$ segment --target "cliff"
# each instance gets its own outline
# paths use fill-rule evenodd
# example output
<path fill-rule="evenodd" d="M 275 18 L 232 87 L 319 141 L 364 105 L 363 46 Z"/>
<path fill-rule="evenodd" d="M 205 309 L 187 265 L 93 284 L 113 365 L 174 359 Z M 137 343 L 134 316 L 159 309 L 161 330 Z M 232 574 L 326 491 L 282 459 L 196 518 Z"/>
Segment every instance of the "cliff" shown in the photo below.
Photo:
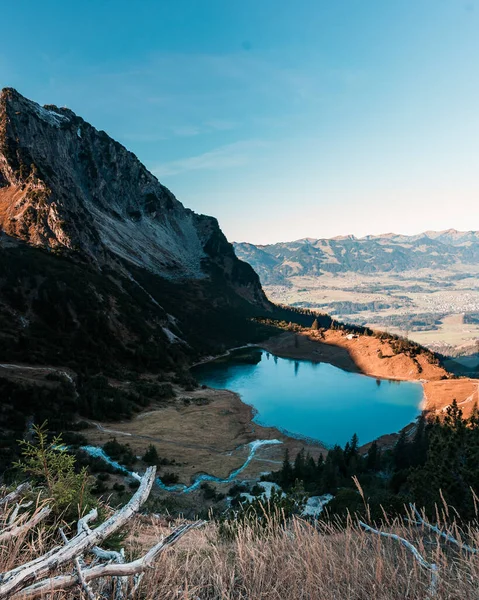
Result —
<path fill-rule="evenodd" d="M 57 352 L 73 355 L 77 338 L 81 338 L 86 357 L 102 352 L 132 355 L 147 345 L 150 353 L 171 354 L 165 349 L 172 345 L 183 348 L 180 354 L 197 353 L 241 341 L 254 333 L 246 318 L 269 311 L 271 307 L 262 290 L 258 277 L 251 267 L 237 258 L 214 218 L 196 214 L 187 208 L 143 166 L 137 157 L 102 131 L 98 130 L 68 109 L 36 104 L 9 87 L 0 93 L 0 321 L 4 342 L 0 355 L 53 361 Z M 19 339 L 27 350 L 19 349 Z M 106 342 L 98 347 L 98 338 Z"/>

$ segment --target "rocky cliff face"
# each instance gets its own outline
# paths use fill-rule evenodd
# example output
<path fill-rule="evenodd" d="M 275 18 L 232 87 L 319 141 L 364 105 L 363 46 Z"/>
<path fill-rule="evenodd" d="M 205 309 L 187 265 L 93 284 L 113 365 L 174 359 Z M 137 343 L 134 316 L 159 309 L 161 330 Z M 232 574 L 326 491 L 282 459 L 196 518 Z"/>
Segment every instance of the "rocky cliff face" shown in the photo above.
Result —
<path fill-rule="evenodd" d="M 0 95 L 0 227 L 10 236 L 22 239 L 32 245 L 55 249 L 62 248 L 79 251 L 101 265 L 117 257 L 171 280 L 191 279 L 198 280 L 211 276 L 211 268 L 220 269 L 236 291 L 251 301 L 265 304 L 265 299 L 253 270 L 240 263 L 222 233 L 215 219 L 197 214 L 183 206 L 141 163 L 134 155 L 105 133 L 96 129 L 69 110 L 52 106 L 41 107 L 8 87 Z"/>
<path fill-rule="evenodd" d="M 0 281 L 0 322 L 3 308 L 4 322 L 11 334 L 10 347 L 19 334 L 11 324 L 17 322 L 23 338 L 28 340 L 30 328 L 46 321 L 49 303 L 65 317 L 62 334 L 67 335 L 66 344 L 71 343 L 70 332 L 88 329 L 82 319 L 82 304 L 93 304 L 98 318 L 104 318 L 105 336 L 110 332 L 123 348 L 138 342 L 140 313 L 131 323 L 131 314 L 141 306 L 146 322 L 140 344 L 183 344 L 185 348 L 208 334 L 207 324 L 216 343 L 227 339 L 225 319 L 245 318 L 271 309 L 256 274 L 250 266 L 237 258 L 214 218 L 196 214 L 182 205 L 141 163 L 134 155 L 104 132 L 99 131 L 68 109 L 36 104 L 9 87 L 0 94 L 0 232 L 4 233 L 0 243 Z M 85 278 L 81 288 L 72 292 L 78 279 Z M 74 270 L 76 281 L 70 280 Z"/>

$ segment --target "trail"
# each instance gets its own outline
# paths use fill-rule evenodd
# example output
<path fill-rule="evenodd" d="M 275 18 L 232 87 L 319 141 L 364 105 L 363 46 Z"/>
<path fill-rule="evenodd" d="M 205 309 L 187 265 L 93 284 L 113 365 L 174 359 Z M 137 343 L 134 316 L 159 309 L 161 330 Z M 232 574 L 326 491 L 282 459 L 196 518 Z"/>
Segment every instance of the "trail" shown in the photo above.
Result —
<path fill-rule="evenodd" d="M 24 365 L 20 365 L 4 363 L 0 364 L 0 368 L 22 370 L 41 371 L 57 373 L 64 376 L 72 383 L 74 383 L 72 376 L 66 371 L 53 367 L 30 366 Z"/>
<path fill-rule="evenodd" d="M 476 396 L 476 401 L 479 405 L 479 382 L 475 385 L 477 385 L 477 390 L 472 392 L 466 399 L 458 403 L 457 404 L 458 408 L 474 400 L 474 396 Z M 451 407 L 450 403 L 438 411 L 441 412 L 445 412 L 450 405 Z"/>

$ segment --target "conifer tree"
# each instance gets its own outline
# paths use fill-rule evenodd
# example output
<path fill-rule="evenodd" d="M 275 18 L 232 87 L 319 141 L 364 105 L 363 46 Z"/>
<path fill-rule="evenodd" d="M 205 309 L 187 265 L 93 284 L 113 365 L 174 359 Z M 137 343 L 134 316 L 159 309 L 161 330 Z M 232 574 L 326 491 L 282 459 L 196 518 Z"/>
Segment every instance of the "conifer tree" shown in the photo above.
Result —
<path fill-rule="evenodd" d="M 380 464 L 381 454 L 376 439 L 371 445 L 368 451 L 366 462 L 366 469 L 372 471 L 376 471 L 380 470 Z"/>
<path fill-rule="evenodd" d="M 304 481 L 305 469 L 305 452 L 303 447 L 300 452 L 298 452 L 295 458 L 294 465 L 294 481 Z"/>
<path fill-rule="evenodd" d="M 143 462 L 149 466 L 158 465 L 160 464 L 160 460 L 156 447 L 152 444 L 150 444 L 142 458 Z"/>
<path fill-rule="evenodd" d="M 280 474 L 281 487 L 287 489 L 294 481 L 294 476 L 293 469 L 291 465 L 290 460 L 289 450 L 290 449 L 286 448 L 284 456 L 282 468 Z"/>
<path fill-rule="evenodd" d="M 393 462 L 395 471 L 400 471 L 407 468 L 409 465 L 409 450 L 406 437 L 406 434 L 404 430 L 402 430 L 393 451 Z"/>

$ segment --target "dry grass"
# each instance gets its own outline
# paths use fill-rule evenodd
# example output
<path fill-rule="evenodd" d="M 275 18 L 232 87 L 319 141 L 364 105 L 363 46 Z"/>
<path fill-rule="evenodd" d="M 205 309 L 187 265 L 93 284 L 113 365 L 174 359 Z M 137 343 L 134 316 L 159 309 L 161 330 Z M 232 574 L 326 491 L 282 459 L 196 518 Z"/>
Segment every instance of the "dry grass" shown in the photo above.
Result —
<path fill-rule="evenodd" d="M 408 550 L 395 541 L 368 534 L 357 527 L 352 520 L 343 529 L 320 522 L 315 525 L 294 518 L 286 527 L 278 527 L 271 523 L 263 529 L 247 524 L 239 528 L 236 537 L 228 539 L 221 535 L 218 524 L 209 523 L 202 529 L 191 532 L 161 558 L 155 567 L 146 574 L 136 598 L 141 599 L 212 600 L 423 600 L 429 597 L 430 573 L 416 563 Z M 415 544 L 421 555 L 439 566 L 439 583 L 435 600 L 471 600 L 479 598 L 478 574 L 479 556 L 457 550 L 438 541 L 435 536 L 414 525 L 404 525 L 402 521 L 394 521 L 385 526 L 385 530 L 399 534 Z M 0 567 L 2 571 L 43 552 L 54 542 L 54 533 L 41 529 L 29 539 L 0 548 Z M 152 517 L 137 517 L 126 543 L 127 555 L 138 556 L 175 525 Z M 46 596 L 56 600 L 72 600 L 81 597 L 77 589 L 68 593 Z M 473 528 L 468 531 L 468 542 L 479 545 L 479 529 Z M 460 533 L 453 526 L 450 531 L 456 538 Z"/>

